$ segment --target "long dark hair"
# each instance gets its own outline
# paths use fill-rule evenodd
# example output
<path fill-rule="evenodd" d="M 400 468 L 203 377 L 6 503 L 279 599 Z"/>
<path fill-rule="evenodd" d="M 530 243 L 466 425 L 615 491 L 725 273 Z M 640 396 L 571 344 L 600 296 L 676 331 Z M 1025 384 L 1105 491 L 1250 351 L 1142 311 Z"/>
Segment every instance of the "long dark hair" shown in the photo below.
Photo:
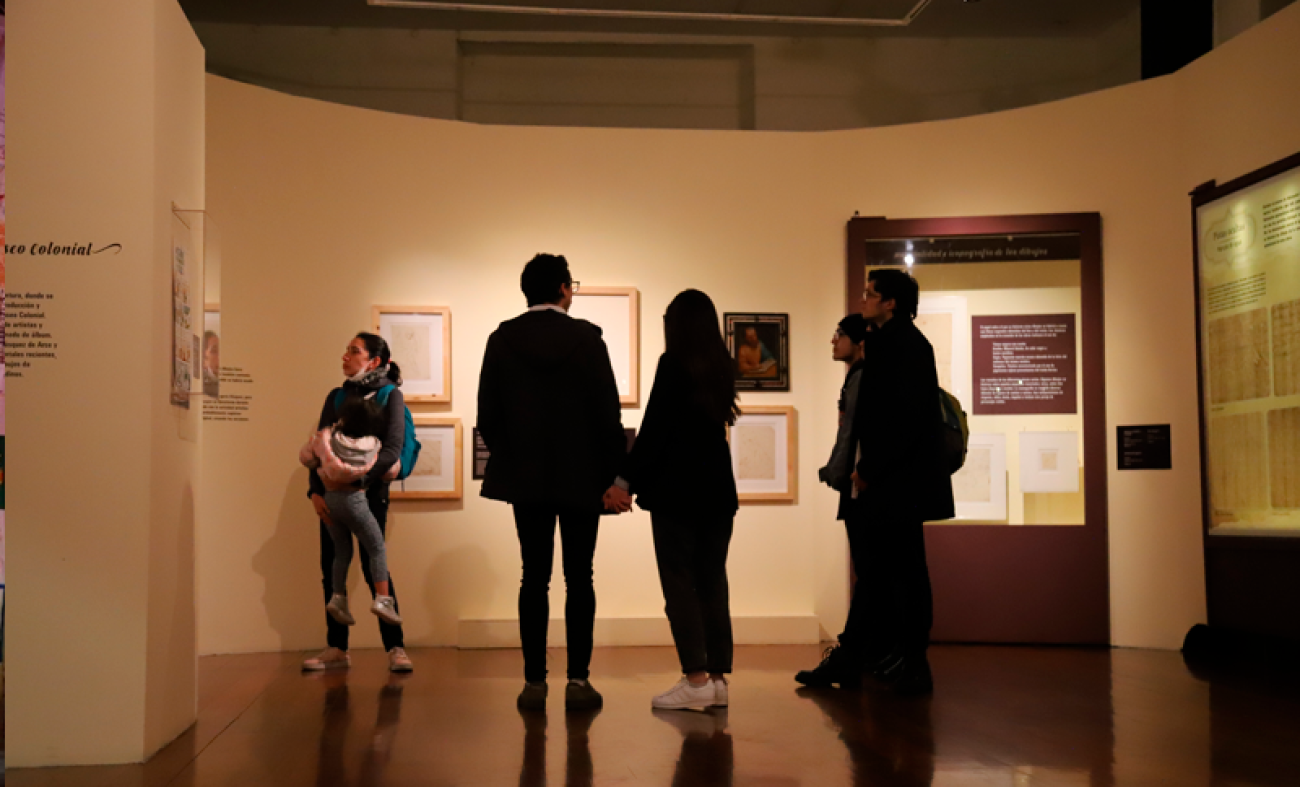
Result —
<path fill-rule="evenodd" d="M 394 385 L 398 386 L 402 385 L 402 380 L 399 366 L 391 360 L 391 351 L 387 342 L 383 337 L 373 333 L 365 332 L 358 332 L 354 338 L 361 340 L 371 358 L 380 358 L 381 366 L 385 364 L 389 366 L 387 377 Z"/>
<path fill-rule="evenodd" d="M 711 418 L 732 425 L 739 413 L 732 362 L 720 329 L 718 314 L 711 299 L 703 292 L 693 289 L 688 289 L 678 294 L 668 306 L 664 316 L 666 354 L 682 363 L 691 378 L 694 400 Z"/>

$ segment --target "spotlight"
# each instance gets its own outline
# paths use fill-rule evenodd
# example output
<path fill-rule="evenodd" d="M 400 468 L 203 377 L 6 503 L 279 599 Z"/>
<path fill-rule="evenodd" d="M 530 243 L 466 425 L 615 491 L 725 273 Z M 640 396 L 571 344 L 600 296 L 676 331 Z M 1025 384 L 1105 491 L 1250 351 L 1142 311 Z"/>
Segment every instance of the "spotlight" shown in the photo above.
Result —
<path fill-rule="evenodd" d="M 905 256 L 904 260 L 907 266 L 910 267 L 914 264 L 914 256 L 910 253 Z"/>

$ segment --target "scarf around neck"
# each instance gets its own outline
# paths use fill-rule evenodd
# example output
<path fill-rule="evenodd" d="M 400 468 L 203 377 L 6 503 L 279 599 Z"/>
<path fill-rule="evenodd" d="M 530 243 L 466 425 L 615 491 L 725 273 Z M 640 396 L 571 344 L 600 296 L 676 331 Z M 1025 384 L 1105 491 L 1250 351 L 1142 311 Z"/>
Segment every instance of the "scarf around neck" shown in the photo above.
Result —
<path fill-rule="evenodd" d="M 347 381 L 364 388 L 375 387 L 376 382 L 387 379 L 390 368 L 390 364 L 384 364 L 372 370 L 360 372 L 357 375 L 347 378 Z"/>

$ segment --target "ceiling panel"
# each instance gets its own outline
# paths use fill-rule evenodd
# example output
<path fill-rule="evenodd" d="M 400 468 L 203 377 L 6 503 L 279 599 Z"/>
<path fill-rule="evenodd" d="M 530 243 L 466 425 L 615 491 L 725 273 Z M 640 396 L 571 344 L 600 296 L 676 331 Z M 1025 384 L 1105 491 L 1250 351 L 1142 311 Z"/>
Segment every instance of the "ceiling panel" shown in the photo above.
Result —
<path fill-rule="evenodd" d="M 368 5 L 388 9 L 416 9 L 435 12 L 506 13 L 517 15 L 623 18 L 659 20 L 758 22 L 901 26 L 905 25 L 933 0 L 366 0 Z"/>
<path fill-rule="evenodd" d="M 1097 35 L 1139 9 L 1139 0 L 986 0 L 970 3 L 959 0 L 933 0 L 909 26 L 896 28 L 662 19 L 629 19 L 372 7 L 364 0 L 179 0 L 191 21 L 267 25 L 482 31 L 582 32 L 722 36 L 799 36 L 850 37 L 879 36 L 980 37 L 1077 36 Z M 706 8 L 713 12 L 782 14 L 798 8 L 802 13 L 847 18 L 885 17 L 900 18 L 916 4 L 911 0 L 550 0 L 550 5 L 561 3 L 627 7 L 631 4 L 659 9 Z"/>

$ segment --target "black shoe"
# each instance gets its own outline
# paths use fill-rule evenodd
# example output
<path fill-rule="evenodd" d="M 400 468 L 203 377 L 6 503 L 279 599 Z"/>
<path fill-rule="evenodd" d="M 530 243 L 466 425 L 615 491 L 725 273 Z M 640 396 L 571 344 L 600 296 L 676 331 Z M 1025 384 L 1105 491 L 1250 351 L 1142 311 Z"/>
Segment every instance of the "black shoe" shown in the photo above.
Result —
<path fill-rule="evenodd" d="M 900 667 L 904 659 L 902 652 L 891 650 L 870 661 L 867 666 L 866 670 L 876 680 L 886 683 L 890 682 L 889 676 Z"/>
<path fill-rule="evenodd" d="M 565 706 L 566 710 L 578 711 L 583 710 L 596 710 L 603 707 L 603 698 L 588 681 L 576 682 L 571 680 L 566 686 L 565 697 Z"/>
<path fill-rule="evenodd" d="M 843 688 L 855 688 L 861 686 L 862 667 L 843 646 L 831 646 L 824 651 L 821 663 L 814 669 L 801 671 L 796 674 L 795 681 L 810 687 L 827 687 L 837 683 Z"/>
<path fill-rule="evenodd" d="M 548 691 L 548 685 L 543 681 L 526 683 L 517 700 L 518 710 L 535 711 L 545 710 Z"/>
<path fill-rule="evenodd" d="M 925 696 L 933 693 L 933 683 L 931 670 L 927 657 L 923 654 L 905 656 L 897 659 L 887 668 L 876 675 L 887 685 L 893 693 L 902 696 Z"/>

